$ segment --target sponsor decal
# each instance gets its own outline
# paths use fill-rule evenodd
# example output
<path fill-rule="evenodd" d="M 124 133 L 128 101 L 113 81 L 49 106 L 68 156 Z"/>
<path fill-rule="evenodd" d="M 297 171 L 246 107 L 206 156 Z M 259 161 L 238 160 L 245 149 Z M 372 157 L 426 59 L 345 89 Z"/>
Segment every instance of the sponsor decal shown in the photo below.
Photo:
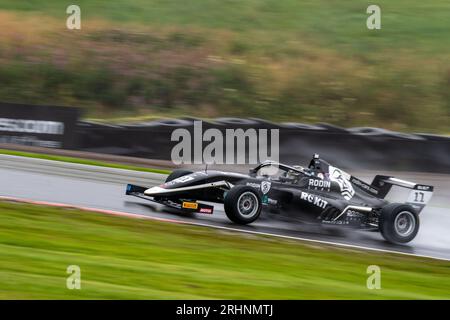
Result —
<path fill-rule="evenodd" d="M 327 206 L 328 202 L 319 197 L 305 192 L 301 192 L 301 199 L 313 204 L 314 205 L 321 208 L 325 208 Z"/>
<path fill-rule="evenodd" d="M 259 189 L 261 187 L 260 184 L 251 182 L 247 182 L 246 185 L 254 188 Z"/>
<path fill-rule="evenodd" d="M 183 176 L 168 182 L 160 186 L 164 187 L 167 186 L 172 186 L 176 184 L 179 184 L 194 180 L 194 177 L 191 175 L 186 175 L 188 176 Z"/>
<path fill-rule="evenodd" d="M 343 220 L 322 220 L 323 225 L 324 224 L 341 225 L 348 225 L 350 224 L 349 221 Z"/>
<path fill-rule="evenodd" d="M 193 177 L 189 175 L 185 176 L 183 176 L 178 178 L 174 180 L 173 181 L 173 182 L 178 183 L 182 183 L 187 182 L 195 179 L 193 178 L 195 177 Z"/>
<path fill-rule="evenodd" d="M 64 123 L 60 122 L 52 121 L 30 120 L 20 119 L 16 119 L 0 118 L 0 131 L 5 131 L 26 133 L 47 134 L 61 135 L 64 134 Z"/>
<path fill-rule="evenodd" d="M 317 189 L 324 190 L 330 190 L 331 186 L 331 182 L 327 180 L 311 179 L 309 179 L 308 186 L 309 189 L 314 188 L 312 189 L 319 190 Z"/>
<path fill-rule="evenodd" d="M 354 177 L 352 177 L 351 182 L 356 185 L 362 189 L 363 189 L 373 194 L 377 195 L 380 192 L 374 188 L 360 180 Z"/>
<path fill-rule="evenodd" d="M 353 187 L 350 181 L 351 176 L 347 173 L 343 171 L 338 168 L 331 166 L 329 166 L 329 174 L 330 180 L 336 182 L 339 186 L 341 191 L 341 195 L 347 200 L 349 200 L 354 196 L 355 192 Z"/>
<path fill-rule="evenodd" d="M 418 185 L 417 184 L 416 189 L 421 190 L 427 191 L 431 189 L 431 187 L 426 185 Z"/>
<path fill-rule="evenodd" d="M 271 182 L 269 181 L 263 181 L 261 184 L 261 191 L 264 195 L 268 193 L 270 190 L 271 186 Z"/>
<path fill-rule="evenodd" d="M 212 214 L 213 213 L 213 209 L 211 208 L 200 208 L 199 212 L 202 213 L 208 214 Z"/>
<path fill-rule="evenodd" d="M 197 209 L 198 207 L 198 203 L 192 202 L 183 202 L 182 205 L 183 208 L 190 209 Z"/>

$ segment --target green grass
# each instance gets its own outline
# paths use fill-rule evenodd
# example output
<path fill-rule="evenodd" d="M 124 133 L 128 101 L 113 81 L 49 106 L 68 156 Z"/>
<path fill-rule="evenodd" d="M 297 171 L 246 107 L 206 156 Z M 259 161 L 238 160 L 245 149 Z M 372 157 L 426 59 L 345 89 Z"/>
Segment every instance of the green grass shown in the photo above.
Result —
<path fill-rule="evenodd" d="M 294 41 L 311 41 L 321 46 L 345 51 L 350 54 L 370 55 L 371 51 L 387 49 L 409 49 L 421 54 L 437 53 L 448 54 L 450 47 L 448 36 L 450 3 L 445 0 L 435 0 L 431 2 L 424 2 L 420 0 L 381 0 L 377 2 L 382 11 L 382 30 L 378 33 L 366 29 L 366 8 L 374 2 L 366 0 L 346 0 L 338 2 L 327 0 L 308 0 L 304 1 L 290 0 L 249 0 L 245 1 L 231 0 L 194 0 L 187 2 L 176 0 L 118 0 L 113 3 L 105 1 L 80 0 L 76 3 L 81 7 L 84 22 L 88 25 L 90 19 L 104 19 L 124 25 L 135 24 L 160 27 L 171 26 L 187 26 L 201 29 L 226 30 L 242 35 L 245 43 L 234 43 L 243 50 L 262 50 L 276 52 L 278 48 L 289 48 L 279 40 Z M 2 0 L 0 4 L 0 9 L 9 10 L 18 10 L 22 12 L 48 14 L 64 21 L 67 16 L 65 12 L 65 3 L 58 0 L 42 1 L 35 0 L 24 2 L 12 0 Z M 264 34 L 266 40 L 260 43 L 247 38 L 256 32 Z"/>
<path fill-rule="evenodd" d="M 366 8 L 374 2 L 366 0 L 346 0 L 338 2 L 327 0 L 308 0 L 304 1 L 290 0 L 249 0 L 245 1 L 233 0 L 194 0 L 187 2 L 176 0 L 117 0 L 113 3 L 105 1 L 80 0 L 76 2 L 82 10 L 83 19 L 101 18 L 121 23 L 136 23 L 148 25 L 176 25 L 227 30 L 244 33 L 256 30 L 276 34 L 282 38 L 287 34 L 316 39 L 325 45 L 360 51 L 396 46 L 418 50 L 432 51 L 449 49 L 450 45 L 447 40 L 449 23 L 448 18 L 449 2 L 445 0 L 435 0 L 431 2 L 425 2 L 421 0 L 380 0 L 376 3 L 382 8 L 382 33 L 373 33 L 366 29 Z M 2 0 L 0 4 L 0 9 L 15 10 L 32 13 L 37 12 L 48 14 L 64 20 L 67 16 L 65 12 L 66 3 L 59 0 L 40 1 L 34 0 L 23 2 L 12 0 Z"/>
<path fill-rule="evenodd" d="M 40 159 L 73 163 L 95 166 L 114 168 L 121 169 L 138 171 L 156 173 L 164 174 L 168 174 L 172 171 L 169 170 L 150 168 L 122 164 L 105 162 L 87 159 L 46 154 L 26 152 L 11 150 L 4 149 L 0 149 L 0 154 Z"/>
<path fill-rule="evenodd" d="M 259 117 L 274 121 L 327 122 L 342 126 L 377 126 L 400 131 L 447 132 L 450 122 L 450 43 L 448 39 L 450 2 L 446 0 L 381 0 L 375 3 L 381 7 L 382 29 L 375 31 L 366 29 L 367 7 L 374 2 L 366 0 L 304 0 L 194 0 L 186 2 L 171 0 L 141 0 L 127 1 L 81 0 L 77 2 L 82 11 L 82 30 L 70 32 L 64 28 L 66 3 L 58 0 L 40 1 L 24 1 L 2 0 L 0 4 L 0 101 L 65 105 L 75 105 L 83 108 L 87 118 L 146 118 L 150 115 L 173 116 L 186 114 L 207 118 L 222 116 Z"/>
<path fill-rule="evenodd" d="M 391 254 L 368 252 L 266 237 L 227 232 L 206 228 L 102 215 L 80 211 L 1 202 L 0 207 L 0 299 L 233 299 L 450 299 L 450 267 L 449 262 Z M 78 265 L 81 269 L 81 290 L 66 290 L 66 270 L 69 265 Z M 378 265 L 381 269 L 381 290 L 370 290 L 366 289 L 367 269 L 368 265 Z"/>

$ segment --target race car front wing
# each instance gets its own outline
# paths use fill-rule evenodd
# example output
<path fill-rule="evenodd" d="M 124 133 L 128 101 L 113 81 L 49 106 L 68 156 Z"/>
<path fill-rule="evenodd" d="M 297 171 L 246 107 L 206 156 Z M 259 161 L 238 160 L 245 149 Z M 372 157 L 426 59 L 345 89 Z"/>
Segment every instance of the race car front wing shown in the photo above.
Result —
<path fill-rule="evenodd" d="M 130 195 L 146 200 L 160 204 L 187 212 L 206 214 L 213 214 L 214 206 L 203 203 L 198 201 L 194 199 L 179 199 L 160 197 L 153 197 L 145 195 L 144 193 L 148 188 L 136 185 L 128 184 L 126 188 L 126 195 Z"/>

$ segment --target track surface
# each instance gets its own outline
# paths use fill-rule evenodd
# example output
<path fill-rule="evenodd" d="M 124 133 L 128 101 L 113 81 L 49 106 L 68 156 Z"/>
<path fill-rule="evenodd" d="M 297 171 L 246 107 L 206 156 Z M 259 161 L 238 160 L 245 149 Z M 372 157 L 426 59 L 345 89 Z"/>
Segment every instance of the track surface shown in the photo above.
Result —
<path fill-rule="evenodd" d="M 436 190 L 433 199 L 421 214 L 421 225 L 419 233 L 415 240 L 406 245 L 393 245 L 385 242 L 379 233 L 337 228 L 326 228 L 316 225 L 299 224 L 292 220 L 264 212 L 259 220 L 249 226 L 239 226 L 231 223 L 224 214 L 222 207 L 217 207 L 213 215 L 181 215 L 165 211 L 161 206 L 152 204 L 140 199 L 124 195 L 126 182 L 150 186 L 161 183 L 165 176 L 148 173 L 141 173 L 123 170 L 113 169 L 10 156 L 0 155 L 0 176 L 2 180 L 0 187 L 0 196 L 14 197 L 38 201 L 44 201 L 145 215 L 160 218 L 167 218 L 190 222 L 196 222 L 208 225 L 300 238 L 400 252 L 450 260 L 450 202 L 449 198 L 450 180 L 449 175 L 437 175 L 405 173 L 397 173 L 396 176 L 413 181 L 434 185 Z M 359 173 L 358 175 L 369 182 L 374 173 Z"/>

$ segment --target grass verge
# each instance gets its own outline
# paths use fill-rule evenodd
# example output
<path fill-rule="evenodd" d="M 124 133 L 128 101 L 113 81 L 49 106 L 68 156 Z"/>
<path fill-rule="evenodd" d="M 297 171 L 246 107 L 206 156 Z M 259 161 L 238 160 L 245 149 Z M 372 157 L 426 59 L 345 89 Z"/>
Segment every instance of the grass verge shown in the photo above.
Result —
<path fill-rule="evenodd" d="M 10 155 L 40 159 L 57 161 L 80 164 L 105 167 L 121 169 L 138 171 L 156 173 L 164 174 L 168 174 L 172 171 L 168 170 L 151 168 L 129 165 L 112 163 L 80 158 L 52 155 L 38 153 L 34 153 L 4 149 L 0 149 L 0 154 Z"/>
<path fill-rule="evenodd" d="M 360 251 L 267 237 L 231 233 L 206 228 L 102 215 L 74 210 L 0 202 L 0 299 L 217 299 L 396 299 L 450 299 L 450 267 L 449 262 L 391 254 Z M 81 269 L 81 290 L 67 290 L 66 285 L 66 270 L 69 265 L 78 265 Z M 369 265 L 378 265 L 381 269 L 381 290 L 367 290 L 366 283 L 368 275 L 366 271 Z"/>

